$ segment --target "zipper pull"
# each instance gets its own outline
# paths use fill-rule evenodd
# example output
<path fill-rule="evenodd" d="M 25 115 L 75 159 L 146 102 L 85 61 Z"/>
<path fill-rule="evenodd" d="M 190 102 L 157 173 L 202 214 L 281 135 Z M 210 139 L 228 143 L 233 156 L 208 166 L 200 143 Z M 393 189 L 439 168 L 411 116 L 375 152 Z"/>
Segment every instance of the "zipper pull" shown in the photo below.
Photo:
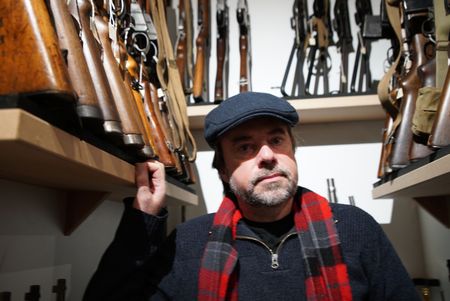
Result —
<path fill-rule="evenodd" d="M 273 269 L 277 269 L 279 268 L 278 255 L 279 254 L 274 254 L 273 252 L 272 257 L 272 261 L 271 266 Z"/>

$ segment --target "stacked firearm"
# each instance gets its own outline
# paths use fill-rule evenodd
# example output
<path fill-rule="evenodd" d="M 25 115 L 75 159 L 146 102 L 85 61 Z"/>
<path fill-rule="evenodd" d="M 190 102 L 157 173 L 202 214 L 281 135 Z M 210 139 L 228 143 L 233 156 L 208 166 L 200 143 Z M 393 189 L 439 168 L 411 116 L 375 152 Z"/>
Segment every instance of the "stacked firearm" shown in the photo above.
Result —
<path fill-rule="evenodd" d="M 293 9 L 293 16 L 291 20 L 291 26 L 295 34 L 294 41 L 282 81 L 281 92 L 285 97 L 299 97 L 311 95 L 323 95 L 374 92 L 377 84 L 372 79 L 370 69 L 370 60 L 371 42 L 383 38 L 379 31 L 379 16 L 373 16 L 370 0 L 355 0 L 356 13 L 354 17 L 358 30 L 357 35 L 358 41 L 351 80 L 349 74 L 349 55 L 354 52 L 353 41 L 348 4 L 348 0 L 335 0 L 332 8 L 329 0 L 316 0 L 312 3 L 313 13 L 308 15 L 308 0 L 294 0 Z M 329 83 L 330 73 L 332 68 L 330 51 L 332 47 L 340 57 L 339 70 L 339 88 L 331 91 Z M 337 41 L 333 41 L 334 32 L 338 35 Z M 331 10 L 333 10 L 334 18 L 331 18 Z M 291 83 L 287 84 L 289 79 Z"/>
<path fill-rule="evenodd" d="M 176 53 L 176 59 L 181 78 L 182 78 L 186 101 L 189 105 L 191 95 L 194 102 L 202 104 L 211 102 L 219 103 L 228 97 L 229 43 L 229 9 L 226 0 L 218 0 L 216 3 L 216 16 L 217 32 L 216 34 L 217 68 L 214 87 L 214 95 L 212 101 L 210 100 L 209 85 L 210 43 L 211 38 L 210 23 L 210 0 L 199 0 L 197 8 L 197 35 L 195 39 L 195 59 L 193 51 L 192 17 L 191 4 L 191 0 L 179 0 L 178 11 L 178 27 Z M 240 68 L 239 88 L 240 92 L 251 91 L 251 56 L 250 23 L 247 0 L 237 0 L 236 18 L 239 28 Z"/>
<path fill-rule="evenodd" d="M 392 37 L 392 49 L 390 59 L 391 64 L 389 69 L 381 80 L 378 89 L 378 94 L 386 114 L 386 118 L 383 136 L 383 146 L 380 159 L 378 174 L 380 178 L 387 176 L 392 172 L 431 154 L 436 150 L 450 145 L 450 76 L 448 65 L 448 47 L 450 28 L 450 6 L 448 0 L 405 0 L 399 1 L 385 0 L 383 3 L 386 19 L 383 30 Z"/>
<path fill-rule="evenodd" d="M 138 161 L 157 159 L 165 165 L 168 174 L 185 183 L 193 183 L 195 179 L 190 164 L 195 161 L 196 149 L 195 142 L 189 130 L 186 107 L 182 85 L 177 66 L 171 62 L 175 59 L 168 32 L 163 0 L 32 0 L 3 0 L 0 5 L 0 93 L 2 100 L 17 98 L 36 103 L 50 110 L 69 107 L 75 110 L 83 128 L 93 132 L 127 152 Z"/>

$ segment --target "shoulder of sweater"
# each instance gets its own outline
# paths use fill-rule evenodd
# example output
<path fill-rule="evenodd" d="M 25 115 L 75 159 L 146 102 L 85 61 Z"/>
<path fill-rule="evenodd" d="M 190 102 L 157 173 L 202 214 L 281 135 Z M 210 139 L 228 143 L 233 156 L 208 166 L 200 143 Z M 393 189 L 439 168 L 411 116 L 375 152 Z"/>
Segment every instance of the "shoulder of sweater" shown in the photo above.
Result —
<path fill-rule="evenodd" d="M 177 228 L 178 231 L 184 231 L 186 230 L 191 231 L 196 229 L 197 228 L 202 228 L 206 227 L 210 228 L 213 222 L 214 214 L 215 213 L 211 213 L 209 214 L 205 214 L 188 220 L 178 225 Z"/>

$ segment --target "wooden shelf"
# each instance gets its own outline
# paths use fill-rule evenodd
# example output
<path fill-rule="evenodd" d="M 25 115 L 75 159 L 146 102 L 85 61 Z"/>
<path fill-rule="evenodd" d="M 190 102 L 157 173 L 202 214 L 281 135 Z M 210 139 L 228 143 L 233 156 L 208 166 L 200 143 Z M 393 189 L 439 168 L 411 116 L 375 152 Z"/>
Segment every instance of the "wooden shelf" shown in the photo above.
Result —
<path fill-rule="evenodd" d="M 450 226 L 450 154 L 448 154 L 448 149 L 443 149 L 444 155 L 439 152 L 409 166 L 400 175 L 395 176 L 381 184 L 376 184 L 372 192 L 373 199 L 385 198 L 406 197 L 413 198 L 422 206 L 436 218 L 449 228 Z"/>
<path fill-rule="evenodd" d="M 294 107 L 300 115 L 301 124 L 324 123 L 330 122 L 351 121 L 380 120 L 385 118 L 385 114 L 381 106 L 377 95 L 372 94 L 368 95 L 344 96 L 334 96 L 317 98 L 293 99 L 288 100 Z M 205 116 L 218 105 L 210 104 L 205 105 L 194 105 L 188 106 L 188 112 L 190 128 L 195 130 L 203 128 L 204 120 Z"/>
<path fill-rule="evenodd" d="M 128 196 L 133 196 L 135 192 L 134 183 L 134 166 L 82 140 L 59 129 L 21 109 L 1 109 L 0 114 L 1 125 L 0 130 L 0 178 L 67 191 L 67 197 L 70 201 L 65 232 L 67 235 L 76 228 L 101 201 L 105 199 L 119 201 Z M 196 205 L 199 201 L 197 196 L 191 189 L 184 189 L 183 185 L 176 185 L 167 181 L 168 204 Z"/>

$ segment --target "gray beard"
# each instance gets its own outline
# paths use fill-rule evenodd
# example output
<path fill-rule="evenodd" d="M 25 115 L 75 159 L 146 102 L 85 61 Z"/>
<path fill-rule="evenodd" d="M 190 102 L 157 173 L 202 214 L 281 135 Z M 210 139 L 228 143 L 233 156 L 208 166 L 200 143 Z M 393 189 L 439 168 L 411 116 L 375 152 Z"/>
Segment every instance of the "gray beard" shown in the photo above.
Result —
<path fill-rule="evenodd" d="M 251 206 L 256 207 L 274 207 L 287 201 L 295 195 L 297 188 L 296 181 L 292 178 L 292 174 L 288 171 L 280 168 L 275 168 L 273 169 L 269 169 L 256 175 L 252 178 L 248 187 L 246 188 L 238 188 L 232 176 L 229 183 L 230 188 L 234 194 L 246 202 Z M 255 186 L 258 181 L 258 179 L 274 172 L 281 173 L 289 181 L 285 182 L 275 182 L 264 184 L 263 191 L 259 192 L 255 192 Z"/>

